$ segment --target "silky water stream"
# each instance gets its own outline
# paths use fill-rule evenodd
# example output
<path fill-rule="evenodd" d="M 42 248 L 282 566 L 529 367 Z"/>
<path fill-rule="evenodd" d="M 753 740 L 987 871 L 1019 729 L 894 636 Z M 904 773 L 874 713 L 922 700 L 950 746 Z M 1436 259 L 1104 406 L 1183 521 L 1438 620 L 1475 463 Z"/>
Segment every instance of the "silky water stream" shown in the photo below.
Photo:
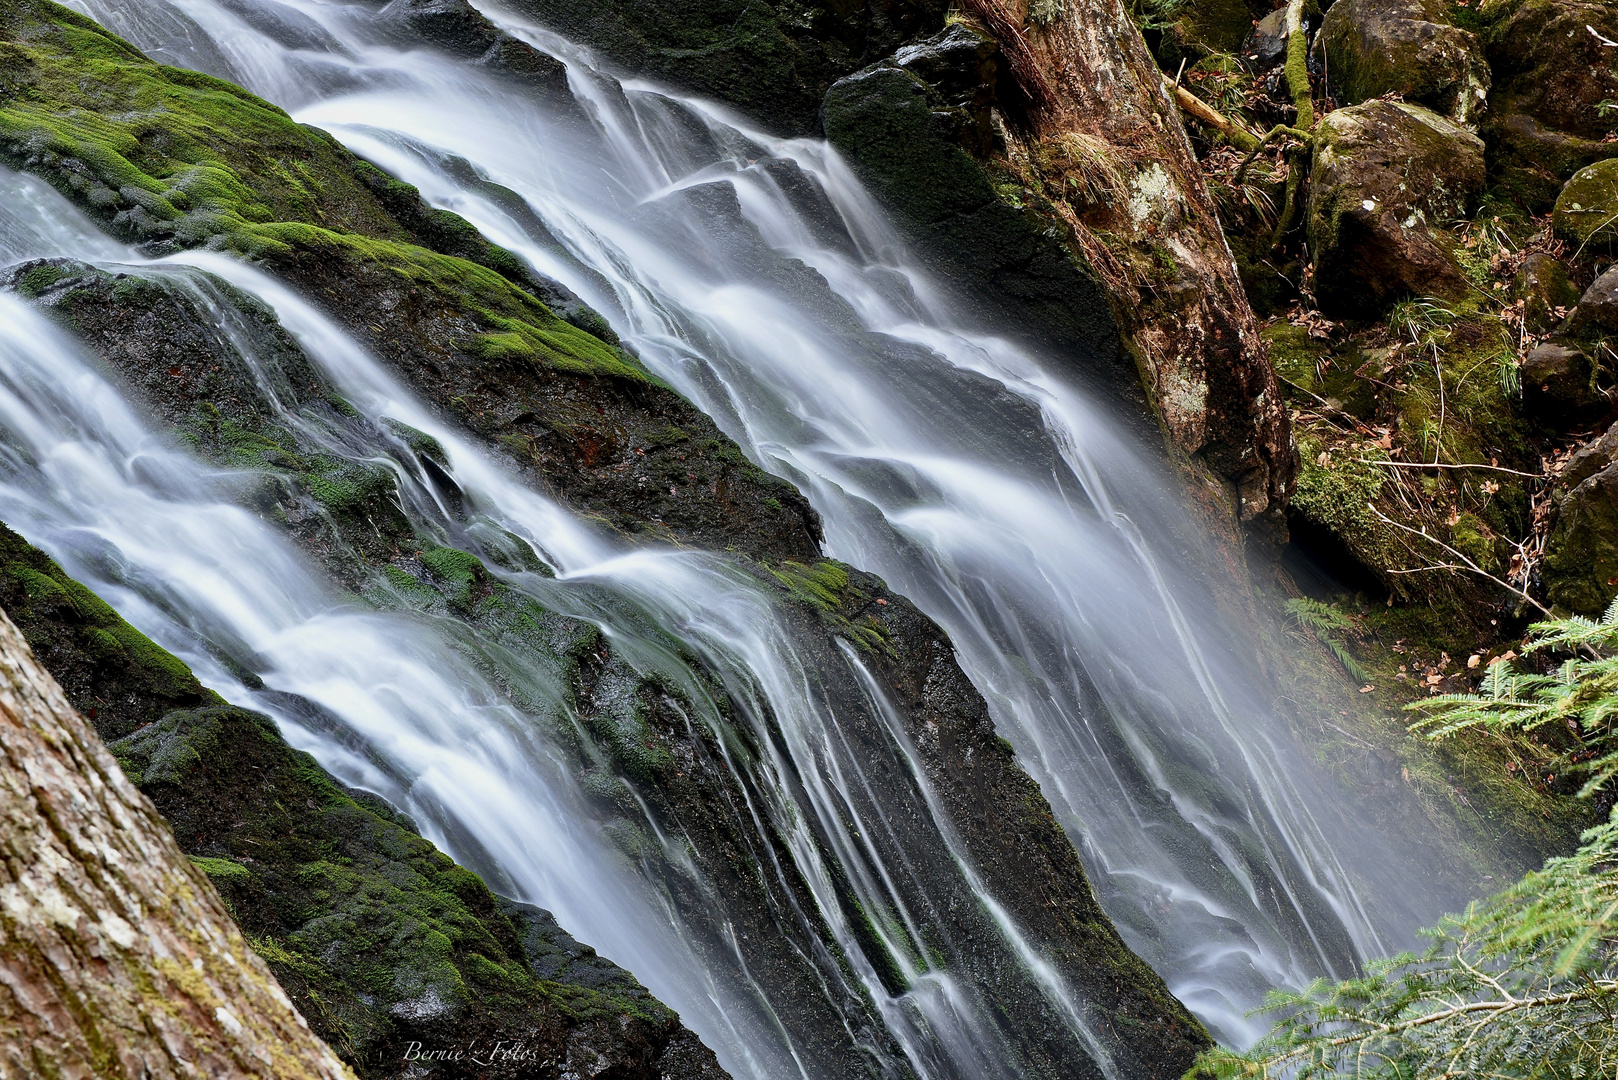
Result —
<path fill-rule="evenodd" d="M 881 575 L 948 630 L 962 665 L 1078 847 L 1101 901 L 1126 938 L 1221 1037 L 1242 1043 L 1257 1030 L 1243 1015 L 1270 986 L 1347 973 L 1436 912 L 1377 837 L 1311 774 L 1269 706 L 1242 633 L 1220 625 L 1207 591 L 1175 554 L 1194 535 L 1151 456 L 1055 362 L 954 318 L 949 290 L 917 270 L 847 168 L 823 143 L 771 139 L 710 106 L 604 73 L 586 53 L 493 6 L 490 18 L 568 64 L 570 98 L 533 94 L 473 66 L 408 46 L 374 5 L 259 0 L 81 0 L 77 5 L 159 58 L 230 78 L 291 109 L 474 224 L 601 311 L 646 364 L 710 414 L 762 466 L 799 484 L 824 517 L 828 554 Z M 63 342 L 8 300 L 8 356 L 8 433 L 29 442 L 0 498 L 6 517 L 231 697 L 272 712 L 332 769 L 407 806 L 448 849 L 555 913 L 566 928 L 631 968 L 689 1021 L 737 1075 L 814 1075 L 796 1018 L 781 1015 L 739 945 L 728 956 L 695 938 L 654 886 L 612 887 L 627 871 L 601 845 L 560 758 L 492 687 L 451 629 L 341 607 L 265 526 L 223 500 L 198 506 L 199 466 L 163 446 Z M 814 820 L 852 886 L 901 928 L 925 915 L 925 894 L 883 833 L 879 804 L 841 740 L 822 682 L 760 590 L 716 556 L 617 548 L 516 483 L 413 402 L 363 352 L 299 299 L 249 268 L 200 254 L 189 258 L 265 300 L 367 417 L 398 419 L 439 437 L 479 518 L 532 544 L 559 576 L 513 575 L 549 607 L 597 623 L 637 666 L 663 671 L 699 703 L 713 677 L 746 706 L 738 720 L 711 709 L 694 723 L 778 725 L 789 737 L 751 765 L 749 810 L 795 839 L 791 858 L 880 1017 L 882 1037 L 867 1033 L 849 988 L 826 987 L 829 1013 L 880 1067 L 945 1077 L 1026 1074 L 1028 1033 L 1004 1030 L 974 987 L 895 940 L 911 990 L 893 995 L 837 914 L 831 870 L 807 831 Z M 451 520 L 399 447 L 334 433 L 304 416 L 303 434 L 346 455 L 394 462 L 416 521 L 475 551 L 479 539 Z M 35 189 L 36 237 L 7 254 L 129 260 Z M 239 685 L 199 642 L 245 642 L 269 685 L 335 716 L 340 739 Z M 1072 1059 L 1108 1062 L 1070 988 L 1024 964 Z M 918 858 L 950 860 L 991 911 L 994 883 L 977 881 L 943 822 Z M 95 389 L 62 403 L 52 367 Z M 997 949 L 1026 950 L 1009 920 L 996 921 Z M 877 687 L 867 685 L 865 711 L 890 728 Z M 913 771 L 905 798 L 929 808 L 926 781 Z M 204 287 L 173 263 L 156 271 Z M 842 674 L 862 685 L 857 656 Z"/>

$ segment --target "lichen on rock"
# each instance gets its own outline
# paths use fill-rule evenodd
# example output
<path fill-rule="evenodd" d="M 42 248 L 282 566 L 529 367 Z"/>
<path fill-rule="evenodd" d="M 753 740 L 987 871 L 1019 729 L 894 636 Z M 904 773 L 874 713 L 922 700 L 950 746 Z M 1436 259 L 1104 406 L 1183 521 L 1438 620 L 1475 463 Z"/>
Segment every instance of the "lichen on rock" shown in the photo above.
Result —
<path fill-rule="evenodd" d="M 1453 25 L 1441 0 L 1339 0 L 1329 8 L 1316 40 L 1316 48 L 1324 55 L 1330 89 L 1350 106 L 1393 92 L 1407 101 L 1428 107 L 1458 123 L 1474 124 L 1487 107 L 1490 73 L 1475 35 Z"/>
<path fill-rule="evenodd" d="M 1429 110 L 1411 105 L 1378 100 L 1328 113 L 1318 125 L 1310 174 L 1309 241 L 1316 263 L 1316 290 L 1324 311 L 1365 317 L 1403 294 L 1461 299 L 1471 287 L 1452 253 L 1454 241 L 1446 227 L 1466 214 L 1485 187 L 1484 143 L 1471 132 Z M 1424 180 L 1414 184 L 1406 178 L 1419 175 Z"/>

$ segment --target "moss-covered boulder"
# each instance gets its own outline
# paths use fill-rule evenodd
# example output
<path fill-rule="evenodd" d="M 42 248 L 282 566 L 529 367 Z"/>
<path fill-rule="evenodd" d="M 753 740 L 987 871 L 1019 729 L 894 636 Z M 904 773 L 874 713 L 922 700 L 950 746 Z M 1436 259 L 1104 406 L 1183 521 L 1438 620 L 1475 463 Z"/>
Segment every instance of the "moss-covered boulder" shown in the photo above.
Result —
<path fill-rule="evenodd" d="M 662 1077 L 659 1061 L 673 1043 L 696 1042 L 672 1014 L 626 973 L 601 960 L 560 931 L 548 916 L 499 901 L 477 876 L 455 864 L 376 798 L 347 791 L 325 774 L 307 754 L 289 748 L 268 716 L 226 706 L 172 712 L 109 746 L 125 771 L 166 817 L 182 848 L 209 874 L 234 916 L 318 1033 L 366 1076 L 412 1075 L 408 1052 L 413 1042 L 428 1047 L 525 1046 L 526 1059 L 439 1066 L 433 1076 L 538 1076 L 542 1061 L 563 1072 L 607 1064 L 623 1076 Z M 693 1076 L 722 1076 L 710 1053 Z M 566 979 L 573 966 L 587 978 Z"/>
<path fill-rule="evenodd" d="M 1413 103 L 1423 105 L 1460 123 L 1473 123 L 1486 106 L 1491 77 L 1475 35 L 1456 27 L 1446 15 L 1447 6 L 1439 0 L 1339 0 L 1329 8 L 1317 37 L 1317 49 L 1323 54 L 1331 91 L 1347 104 L 1357 104 L 1393 92 Z"/>
<path fill-rule="evenodd" d="M 154 721 L 172 709 L 219 703 L 221 699 L 200 684 L 186 665 L 130 625 L 106 603 L 68 575 L 53 560 L 0 523 L 0 605 L 20 629 L 39 660 L 62 686 L 72 703 L 90 719 L 103 738 L 116 738 Z"/>
<path fill-rule="evenodd" d="M 1526 256 L 1513 279 L 1511 293 L 1513 301 L 1522 301 L 1524 322 L 1531 331 L 1540 332 L 1561 321 L 1579 299 L 1579 290 L 1572 284 L 1567 267 L 1559 260 L 1545 252 L 1535 251 Z"/>
<path fill-rule="evenodd" d="M 1559 479 L 1555 524 L 1545 550 L 1542 573 L 1551 602 L 1575 612 L 1591 615 L 1602 613 L 1618 593 L 1618 426 L 1576 453 Z"/>
<path fill-rule="evenodd" d="M 1555 343 L 1542 343 L 1529 351 L 1520 363 L 1520 377 L 1526 411 L 1537 416 L 1553 427 L 1564 429 L 1572 425 L 1603 402 L 1592 388 L 1592 366 L 1588 357 L 1582 350 Z"/>
<path fill-rule="evenodd" d="M 1446 225 L 1464 216 L 1485 187 L 1484 143 L 1463 127 L 1427 109 L 1382 99 L 1328 113 L 1319 124 L 1310 177 L 1309 242 L 1316 264 L 1316 290 L 1322 309 L 1347 316 L 1370 317 L 1385 303 L 1406 294 L 1459 298 L 1471 287 L 1452 254 L 1454 245 Z"/>
<path fill-rule="evenodd" d="M 1563 188 L 1554 205 L 1552 223 L 1556 235 L 1579 248 L 1611 249 L 1618 241 L 1618 157 L 1603 160 L 1578 171 Z"/>
<path fill-rule="evenodd" d="M 1253 30 L 1255 21 L 1267 15 L 1269 5 L 1261 0 L 1251 3 L 1246 0 L 1190 0 L 1174 7 L 1174 19 L 1164 30 L 1158 50 L 1160 60 L 1166 68 L 1178 67 L 1180 60 L 1221 54 L 1228 55 L 1240 52 Z"/>
<path fill-rule="evenodd" d="M 1618 50 L 1602 45 L 1602 38 L 1618 41 L 1618 8 L 1604 0 L 1489 0 L 1482 8 L 1486 52 L 1494 77 L 1490 108 L 1481 129 L 1490 146 L 1490 175 L 1511 197 L 1535 213 L 1549 206 L 1567 178 L 1588 164 L 1612 156 L 1612 147 L 1603 139 L 1618 126 Z"/>

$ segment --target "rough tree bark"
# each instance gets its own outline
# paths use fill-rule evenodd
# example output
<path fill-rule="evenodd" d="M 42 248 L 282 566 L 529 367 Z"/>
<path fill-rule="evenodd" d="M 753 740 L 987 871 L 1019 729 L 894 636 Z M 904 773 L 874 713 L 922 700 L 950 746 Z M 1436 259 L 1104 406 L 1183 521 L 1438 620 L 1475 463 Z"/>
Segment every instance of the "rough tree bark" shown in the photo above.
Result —
<path fill-rule="evenodd" d="M 1170 88 L 1121 0 L 968 0 L 967 7 L 999 41 L 1029 102 L 1026 160 L 1032 170 L 1048 172 L 1050 161 L 1097 160 L 1110 189 L 1097 195 L 1097 184 L 1080 182 L 1063 202 L 1091 263 L 1109 286 L 1117 319 L 1133 351 L 1172 445 L 1234 486 L 1239 517 L 1279 526 L 1296 468 L 1289 421 L 1268 356 Z"/>
<path fill-rule="evenodd" d="M 0 614 L 0 975 L 0 1078 L 49 1076 L 161 1080 L 175 1078 L 307 1080 L 352 1080 L 352 1074 L 305 1025 L 266 966 L 250 949 L 202 872 L 190 863 L 149 801 L 130 784 L 89 725 L 74 711 L 4 612 Z"/>

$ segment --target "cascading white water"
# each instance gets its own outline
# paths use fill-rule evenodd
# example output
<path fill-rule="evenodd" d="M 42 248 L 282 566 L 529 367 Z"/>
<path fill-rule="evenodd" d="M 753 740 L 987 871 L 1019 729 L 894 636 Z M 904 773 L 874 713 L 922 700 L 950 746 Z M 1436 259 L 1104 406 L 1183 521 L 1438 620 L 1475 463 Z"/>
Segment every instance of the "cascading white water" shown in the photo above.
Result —
<path fill-rule="evenodd" d="M 19 301 L 0 294 L 0 517 L 44 547 L 233 701 L 273 713 L 289 736 L 338 774 L 415 813 L 441 847 L 481 863 L 505 889 L 552 909 L 564 924 L 626 963 L 711 1044 L 738 1077 L 815 1076 L 819 1070 L 794 1047 L 794 1026 L 776 1016 L 772 988 L 750 978 L 741 949 L 727 963 L 693 948 L 679 914 L 604 845 L 563 755 L 480 669 L 479 660 L 521 684 L 556 682 L 543 657 L 506 655 L 449 627 L 344 606 L 271 528 L 231 503 L 234 477 L 205 468 L 154 435 L 66 337 Z M 941 822 L 939 851 L 904 850 L 883 819 L 884 803 L 914 817 L 933 802 L 918 771 L 917 808 L 906 811 L 903 792 L 877 799 L 773 601 L 726 561 L 698 553 L 624 552 L 509 478 L 417 404 L 331 323 L 288 290 L 245 265 L 200 252 L 154 264 L 90 231 L 79 213 L 46 185 L 0 170 L 0 258 L 75 254 L 167 279 L 211 312 L 232 341 L 232 303 L 190 266 L 208 269 L 270 305 L 350 401 L 370 417 L 402 421 L 439 439 L 475 521 L 526 539 L 560 571 L 556 579 L 516 573 L 507 579 L 559 610 L 601 624 L 617 651 L 681 689 L 696 722 L 719 728 L 727 723 L 679 652 L 695 648 L 744 713 L 764 758 L 745 766 L 760 803 L 752 808 L 782 840 L 858 983 L 827 996 L 874 1002 L 897 1057 L 880 1045 L 865 1047 L 876 1075 L 967 1078 L 1024 1075 L 1014 1034 L 997 1027 L 979 988 L 930 958 L 920 944 L 939 903 L 908 861 L 942 857 L 992 916 L 991 930 L 1027 968 L 1030 986 L 1077 1053 L 1068 1065 L 1111 1078 L 1110 1051 L 1092 1032 L 1085 1004 L 1027 940 L 971 868 L 953 832 Z M 904 930 L 873 923 L 906 986 L 890 992 L 843 914 L 834 874 L 847 875 L 864 911 L 894 913 Z M 239 355 L 284 420 L 313 445 L 353 459 L 354 441 L 277 398 L 286 378 L 249 349 Z M 433 502 L 405 455 L 390 458 L 383 425 L 375 424 L 360 458 L 397 468 L 409 505 Z M 266 688 L 249 690 L 217 659 L 220 651 L 251 659 Z M 850 683 L 867 682 L 862 709 L 887 718 L 880 690 L 850 655 Z M 429 533 L 456 527 L 430 511 L 417 524 Z M 915 767 L 901 732 L 893 743 Z"/>
<path fill-rule="evenodd" d="M 1193 577 L 1175 564 L 1171 540 L 1191 534 L 1152 461 L 1048 359 L 954 324 L 948 290 L 918 273 L 847 169 L 823 143 L 774 140 L 705 105 L 602 74 L 581 51 L 489 5 L 485 12 L 511 32 L 566 60 L 577 105 L 537 99 L 494 76 L 425 51 L 406 52 L 379 30 L 375 8 L 309 0 L 144 0 L 126 5 L 80 0 L 76 5 L 161 58 L 231 78 L 321 126 L 564 283 L 602 312 L 649 366 L 709 413 L 762 465 L 797 482 L 824 516 L 829 554 L 880 574 L 948 629 L 964 666 L 1080 849 L 1102 901 L 1129 941 L 1221 1036 L 1241 1043 L 1255 1030 L 1243 1016 L 1269 986 L 1344 972 L 1433 911 L 1399 880 L 1385 851 L 1298 762 L 1241 656 L 1240 636 L 1224 634 Z M 591 566 L 630 594 L 667 571 L 668 555 L 605 556 L 563 514 L 456 454 L 461 476 L 564 567 Z M 716 625 L 708 593 L 673 590 L 643 602 L 721 640 L 778 712 L 803 692 L 769 655 L 774 645 L 745 620 Z M 554 903 L 568 927 L 588 937 L 586 916 Z M 399 395 L 371 387 L 374 409 L 398 408 Z M 517 849 L 490 846 L 509 873 Z M 329 366 L 344 349 L 330 341 L 318 351 Z M 295 299 L 274 301 L 292 326 Z M 338 380 L 365 387 L 358 366 Z M 380 721 L 361 734 L 391 739 Z"/>

